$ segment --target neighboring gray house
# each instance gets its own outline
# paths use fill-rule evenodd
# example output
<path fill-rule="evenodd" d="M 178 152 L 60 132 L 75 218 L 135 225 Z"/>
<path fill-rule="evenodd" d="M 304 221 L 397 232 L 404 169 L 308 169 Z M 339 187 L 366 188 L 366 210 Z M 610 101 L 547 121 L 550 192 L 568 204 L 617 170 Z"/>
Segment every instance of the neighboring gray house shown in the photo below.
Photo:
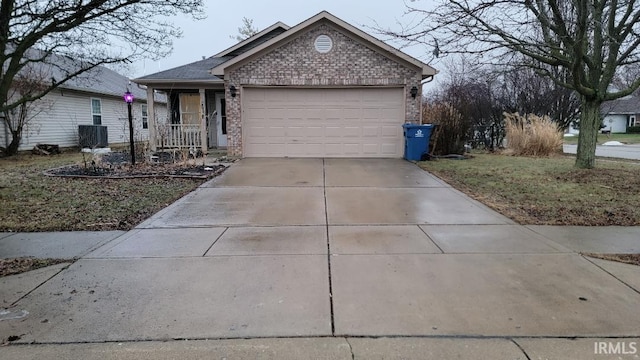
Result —
<path fill-rule="evenodd" d="M 129 132 L 127 114 L 127 105 L 123 99 L 123 95 L 128 89 L 135 97 L 132 107 L 136 140 L 148 140 L 149 134 L 148 123 L 150 102 L 146 102 L 149 92 L 118 73 L 105 67 L 98 67 L 61 85 L 35 104 L 31 111 L 32 118 L 24 130 L 20 150 L 29 150 L 39 143 L 54 144 L 64 147 L 78 146 L 79 142 L 78 125 L 106 125 L 109 145 L 125 143 L 129 140 Z M 167 115 L 165 94 L 155 94 L 154 111 L 157 119 L 166 119 Z M 0 118 L 0 146 L 6 147 L 12 139 L 4 120 Z"/>
<path fill-rule="evenodd" d="M 604 103 L 601 108 L 601 112 L 603 117 L 604 130 L 609 130 L 613 133 L 623 133 L 627 132 L 628 127 L 636 126 L 640 126 L 640 97 L 630 95 L 622 98 Z"/>
<path fill-rule="evenodd" d="M 159 89 L 169 94 L 171 126 L 159 130 L 151 124 L 151 145 L 157 147 L 198 147 L 205 151 L 212 147 L 227 148 L 229 155 L 247 157 L 402 157 L 404 146 L 402 124 L 406 122 L 420 123 L 422 82 L 437 74 L 433 68 L 326 12 L 322 12 L 293 27 L 277 23 L 248 39 L 207 59 L 133 80 L 149 89 Z M 156 120 L 150 116 L 149 123 L 153 124 Z"/>

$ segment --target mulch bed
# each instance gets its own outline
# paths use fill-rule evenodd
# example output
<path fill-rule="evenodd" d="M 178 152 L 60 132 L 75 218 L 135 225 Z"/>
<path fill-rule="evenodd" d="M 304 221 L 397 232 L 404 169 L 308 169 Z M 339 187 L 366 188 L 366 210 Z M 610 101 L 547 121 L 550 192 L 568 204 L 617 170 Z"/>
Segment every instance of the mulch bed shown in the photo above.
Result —
<path fill-rule="evenodd" d="M 139 165 L 101 166 L 88 165 L 87 167 L 80 165 L 72 165 L 48 170 L 43 173 L 49 176 L 80 178 L 132 178 L 155 177 L 173 177 L 188 178 L 205 179 L 216 176 L 227 168 L 223 165 L 212 165 L 214 166 L 194 165 L 141 164 Z"/>
<path fill-rule="evenodd" d="M 157 163 L 139 162 L 135 165 L 130 165 L 130 157 L 129 153 L 115 152 L 95 156 L 91 161 L 80 164 L 70 165 L 52 169 L 46 170 L 43 175 L 49 176 L 79 178 L 145 178 L 154 177 L 158 178 L 165 177 L 190 178 L 197 179 L 207 179 L 218 175 L 226 169 L 226 166 L 221 164 L 211 165 L 204 165 L 201 159 L 193 159 L 185 161 L 175 162 L 163 162 Z M 198 166 L 196 162 L 201 162 Z"/>

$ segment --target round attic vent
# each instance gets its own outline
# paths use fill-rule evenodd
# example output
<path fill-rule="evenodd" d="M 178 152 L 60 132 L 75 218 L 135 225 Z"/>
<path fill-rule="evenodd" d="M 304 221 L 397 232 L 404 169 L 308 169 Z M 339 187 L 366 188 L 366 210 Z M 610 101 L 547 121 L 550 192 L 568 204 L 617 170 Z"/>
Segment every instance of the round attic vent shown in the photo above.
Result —
<path fill-rule="evenodd" d="M 325 53 L 329 52 L 332 48 L 333 44 L 332 40 L 329 36 L 325 35 L 319 35 L 315 40 L 314 44 L 316 51 L 320 52 L 321 53 Z"/>

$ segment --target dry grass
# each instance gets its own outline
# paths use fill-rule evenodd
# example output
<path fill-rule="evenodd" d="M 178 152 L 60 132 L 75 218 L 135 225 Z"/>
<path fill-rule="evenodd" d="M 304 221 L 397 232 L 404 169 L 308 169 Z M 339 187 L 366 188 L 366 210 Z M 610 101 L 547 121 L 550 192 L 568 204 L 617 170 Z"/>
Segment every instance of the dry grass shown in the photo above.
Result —
<path fill-rule="evenodd" d="M 511 114 L 505 112 L 505 124 L 506 136 L 508 143 L 507 147 L 511 154 L 519 156 L 548 156 L 555 154 L 562 153 L 563 135 L 554 122 L 547 116 L 541 117 L 531 114 L 526 116 L 522 116 L 517 113 Z"/>
<path fill-rule="evenodd" d="M 27 232 L 39 231 L 128 230 L 169 204 L 198 187 L 204 180 L 164 178 L 116 179 L 75 179 L 48 177 L 41 174 L 44 170 L 71 164 L 83 163 L 83 156 L 74 152 L 47 157 L 23 154 L 15 157 L 0 159 L 0 231 Z"/>
<path fill-rule="evenodd" d="M 640 225 L 640 194 L 637 190 L 640 186 L 640 164 L 631 162 L 598 161 L 595 169 L 574 169 L 574 157 L 560 156 L 548 158 L 518 157 L 501 155 L 477 154 L 473 159 L 461 161 L 451 161 L 443 160 L 419 163 L 421 167 L 433 173 L 455 187 L 521 224 L 540 225 L 573 225 L 602 226 L 609 225 L 632 226 Z"/>
<path fill-rule="evenodd" d="M 628 264 L 640 266 L 640 254 L 605 254 L 587 253 L 583 253 L 583 255 L 604 260 L 615 261 Z"/>
<path fill-rule="evenodd" d="M 62 263 L 70 263 L 75 260 L 63 259 L 38 259 L 30 257 L 22 257 L 18 258 L 0 259 L 0 277 L 18 274 L 29 271 Z"/>

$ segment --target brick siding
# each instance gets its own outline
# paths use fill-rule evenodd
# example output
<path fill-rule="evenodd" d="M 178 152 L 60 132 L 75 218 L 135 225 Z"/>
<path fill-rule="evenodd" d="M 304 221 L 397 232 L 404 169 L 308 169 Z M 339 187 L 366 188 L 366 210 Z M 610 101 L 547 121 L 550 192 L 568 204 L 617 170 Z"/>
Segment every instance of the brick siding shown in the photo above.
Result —
<path fill-rule="evenodd" d="M 282 46 L 229 72 L 225 83 L 227 107 L 228 137 L 228 153 L 232 156 L 242 156 L 241 88 L 245 86 L 299 86 L 303 87 L 362 86 L 403 86 L 405 90 L 406 107 L 405 122 L 418 122 L 420 118 L 420 93 L 415 100 L 409 93 L 413 86 L 421 89 L 421 69 L 397 62 L 368 47 L 339 31 L 328 22 L 322 22 Z M 333 48 L 327 53 L 318 53 L 314 47 L 314 40 L 321 34 L 329 35 L 333 42 Z M 230 97 L 229 85 L 233 85 L 238 89 L 236 97 Z"/>

